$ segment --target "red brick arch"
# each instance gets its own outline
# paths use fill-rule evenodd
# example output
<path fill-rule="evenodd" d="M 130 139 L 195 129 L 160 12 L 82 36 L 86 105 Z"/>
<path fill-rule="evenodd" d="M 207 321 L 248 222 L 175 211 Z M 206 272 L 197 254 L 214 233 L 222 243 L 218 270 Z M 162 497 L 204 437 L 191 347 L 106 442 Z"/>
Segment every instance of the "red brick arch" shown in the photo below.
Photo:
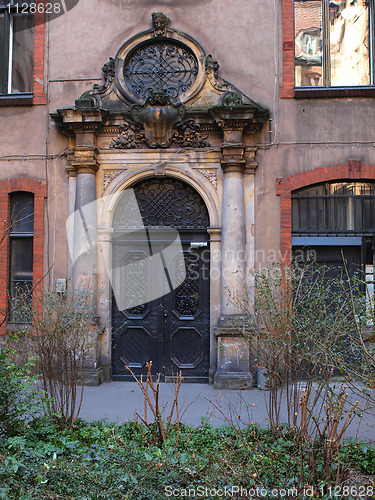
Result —
<path fill-rule="evenodd" d="M 0 322 L 2 322 L 7 308 L 7 290 L 9 273 L 8 250 L 8 239 L 6 236 L 6 229 L 8 225 L 9 217 L 9 194 L 19 191 L 24 191 L 34 193 L 34 234 L 33 257 L 33 285 L 35 286 L 43 280 L 43 259 L 44 213 L 44 201 L 47 195 L 47 186 L 46 182 L 31 178 L 26 178 L 22 177 L 7 180 L 0 182 L 0 222 L 1 226 L 0 231 Z M 0 335 L 5 333 L 5 328 L 0 328 Z"/>
<path fill-rule="evenodd" d="M 292 192 L 298 189 L 323 182 L 347 180 L 375 180 L 375 165 L 363 165 L 360 161 L 352 160 L 346 164 L 322 167 L 300 173 L 284 178 L 277 179 L 277 195 L 280 196 L 281 222 L 281 235 L 280 248 L 283 262 L 288 263 L 291 259 L 292 243 L 292 210 L 291 212 L 292 205 L 291 198 Z"/>

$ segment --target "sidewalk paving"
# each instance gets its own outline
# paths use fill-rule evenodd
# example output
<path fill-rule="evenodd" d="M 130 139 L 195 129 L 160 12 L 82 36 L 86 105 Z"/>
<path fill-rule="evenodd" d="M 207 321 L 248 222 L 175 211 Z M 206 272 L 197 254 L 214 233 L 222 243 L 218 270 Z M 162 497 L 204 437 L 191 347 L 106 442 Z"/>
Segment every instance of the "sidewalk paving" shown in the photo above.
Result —
<path fill-rule="evenodd" d="M 213 385 L 203 384 L 182 384 L 178 400 L 182 422 L 197 427 L 201 422 L 202 417 L 207 418 L 213 426 L 225 425 L 229 421 L 245 425 L 251 422 L 256 423 L 263 427 L 268 426 L 265 398 L 269 397 L 269 392 L 255 389 L 239 391 L 227 390 L 214 390 Z M 135 382 L 112 382 L 103 384 L 97 387 L 85 387 L 80 417 L 89 421 L 94 421 L 104 419 L 112 423 L 118 423 L 133 419 L 136 412 L 144 417 L 144 399 L 141 390 Z M 355 417 L 344 436 L 351 437 L 375 443 L 375 410 L 372 414 L 365 413 L 363 418 Z M 161 407 L 165 408 L 166 417 L 173 401 L 173 384 L 161 383 L 160 387 Z M 286 404 L 284 402 L 280 412 L 282 422 L 287 422 Z M 349 392 L 348 401 L 351 403 L 358 399 L 355 395 Z M 373 389 L 373 395 L 375 400 L 375 393 Z M 151 412 L 148 410 L 149 417 Z"/>

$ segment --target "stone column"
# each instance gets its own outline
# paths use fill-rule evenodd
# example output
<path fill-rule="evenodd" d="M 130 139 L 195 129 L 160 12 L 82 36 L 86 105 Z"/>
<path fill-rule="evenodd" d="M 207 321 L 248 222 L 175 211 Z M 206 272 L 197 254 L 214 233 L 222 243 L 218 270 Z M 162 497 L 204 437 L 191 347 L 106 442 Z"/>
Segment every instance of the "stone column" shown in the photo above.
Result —
<path fill-rule="evenodd" d="M 250 291 L 251 299 L 253 296 L 252 291 L 254 287 L 255 257 L 255 171 L 257 167 L 255 160 L 256 149 L 254 148 L 247 152 L 248 155 L 244 178 L 245 203 L 246 219 L 246 225 L 247 229 L 246 236 L 246 271 L 245 275 L 246 277 L 245 281 L 247 289 Z"/>
<path fill-rule="evenodd" d="M 67 169 L 66 169 L 68 177 L 68 217 L 70 217 L 74 214 L 75 206 L 76 190 L 76 186 L 77 174 L 75 168 L 72 167 L 69 162 Z M 68 272 L 67 276 L 71 278 L 73 277 L 73 264 L 72 255 L 68 254 Z M 70 282 L 69 284 L 70 288 L 72 285 Z"/>
<path fill-rule="evenodd" d="M 224 133 L 224 139 L 231 139 L 235 144 L 222 147 L 222 165 L 224 176 L 222 212 L 222 264 L 221 315 L 219 326 L 215 330 L 218 346 L 218 363 L 214 381 L 215 389 L 244 389 L 253 387 L 253 377 L 250 372 L 249 361 L 249 346 L 246 338 L 244 338 L 239 327 L 241 319 L 245 313 L 241 305 L 243 301 L 245 292 L 246 266 L 246 238 L 247 234 L 244 185 L 244 174 L 247 162 L 245 148 L 242 144 L 242 134 L 232 132 L 230 137 Z"/>
<path fill-rule="evenodd" d="M 75 149 L 75 158 L 71 165 L 75 167 L 76 177 L 76 186 L 74 216 L 74 240 L 73 271 L 73 285 L 75 290 L 84 284 L 93 289 L 94 294 L 96 289 L 97 273 L 97 217 L 96 194 L 96 173 L 98 166 L 95 157 L 97 148 L 93 145 L 77 145 Z"/>
<path fill-rule="evenodd" d="M 104 382 L 110 382 L 112 375 L 112 368 L 111 364 L 112 348 L 111 301 L 111 288 L 109 285 L 109 278 L 108 273 L 112 266 L 112 243 L 113 227 L 98 227 L 98 285 L 99 289 L 98 308 L 98 313 L 100 317 L 100 323 L 103 328 L 103 332 L 100 337 L 99 343 L 100 349 L 100 364 L 102 371 Z"/>
<path fill-rule="evenodd" d="M 97 216 L 96 173 L 98 166 L 96 159 L 97 149 L 95 145 L 95 134 L 86 132 L 76 134 L 76 145 L 74 149 L 74 157 L 70 163 L 70 169 L 74 169 L 76 177 L 75 186 L 74 223 L 69 229 L 74 233 L 67 236 L 74 244 L 70 246 L 73 251 L 72 260 L 72 267 L 73 273 L 72 278 L 74 290 L 86 288 L 91 297 L 91 304 L 93 320 L 90 332 L 90 349 L 86 360 L 85 375 L 85 385 L 99 385 L 102 380 L 102 371 L 100 367 L 97 306 L 98 296 L 97 284 L 98 266 L 98 237 Z"/>
<path fill-rule="evenodd" d="M 221 290 L 220 286 L 221 280 L 221 227 L 214 227 L 210 226 L 207 230 L 210 236 L 210 305 L 210 325 L 217 325 L 220 316 L 221 302 Z M 214 381 L 214 377 L 217 369 L 217 341 L 213 329 L 210 329 L 210 358 L 209 381 L 211 385 Z"/>
<path fill-rule="evenodd" d="M 236 146 L 223 149 L 222 156 L 222 166 L 224 174 L 223 185 L 222 220 L 222 279 L 221 302 L 221 310 L 222 320 L 228 319 L 241 313 L 239 302 L 244 296 L 245 262 L 246 228 L 245 202 L 244 195 L 244 169 L 246 165 L 246 160 L 244 157 L 244 147 L 240 147 Z"/>

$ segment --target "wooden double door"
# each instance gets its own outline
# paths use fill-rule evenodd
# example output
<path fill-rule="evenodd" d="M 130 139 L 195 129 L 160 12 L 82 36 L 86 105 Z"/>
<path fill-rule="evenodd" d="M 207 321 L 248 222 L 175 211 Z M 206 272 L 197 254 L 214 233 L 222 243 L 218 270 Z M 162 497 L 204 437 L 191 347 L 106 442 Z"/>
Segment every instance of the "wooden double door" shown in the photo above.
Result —
<path fill-rule="evenodd" d="M 208 245 L 192 249 L 190 241 L 182 242 L 183 261 L 176 255 L 175 263 L 180 267 L 184 264 L 185 268 L 179 270 L 187 276 L 182 284 L 175 289 L 147 303 L 128 309 L 120 311 L 114 296 L 112 313 L 113 323 L 113 344 L 112 360 L 113 378 L 119 380 L 131 380 L 130 373 L 126 370 L 125 365 L 129 366 L 136 375 L 146 372 L 146 363 L 152 360 L 152 372 L 161 374 L 164 380 L 181 371 L 184 378 L 189 381 L 204 382 L 208 381 L 209 355 L 209 254 L 207 235 L 201 234 L 198 244 L 206 243 Z M 142 262 L 145 253 L 139 249 L 133 250 L 128 242 L 126 245 L 116 245 L 113 254 L 120 261 L 135 262 L 139 281 L 132 279 L 130 286 L 148 286 L 149 279 L 142 273 Z M 151 277 L 160 287 L 160 294 L 169 288 L 168 273 L 169 263 L 168 267 L 163 268 Z M 125 280 L 124 286 L 129 286 Z"/>
<path fill-rule="evenodd" d="M 141 232 L 125 233 L 123 237 L 113 237 L 112 267 L 115 271 L 114 280 L 119 280 L 115 288 L 125 290 L 129 297 L 149 297 L 152 288 L 151 299 L 141 304 L 135 299 L 131 307 L 123 308 L 113 293 L 112 310 L 112 367 L 114 380 L 133 380 L 126 368 L 127 364 L 136 375 L 146 374 L 146 363 L 152 361 L 152 374 L 160 373 L 163 380 L 167 381 L 180 371 L 187 382 L 208 382 L 210 334 L 210 265 L 209 235 L 207 231 L 208 217 L 204 203 L 192 188 L 174 179 L 163 178 L 146 180 L 134 188 L 147 237 L 139 236 Z M 168 226 L 177 236 L 179 245 L 170 246 L 171 241 L 163 237 Z M 125 226 L 120 204 L 114 219 L 115 235 L 118 226 Z M 151 254 L 157 258 L 152 266 L 147 269 L 147 260 Z"/>

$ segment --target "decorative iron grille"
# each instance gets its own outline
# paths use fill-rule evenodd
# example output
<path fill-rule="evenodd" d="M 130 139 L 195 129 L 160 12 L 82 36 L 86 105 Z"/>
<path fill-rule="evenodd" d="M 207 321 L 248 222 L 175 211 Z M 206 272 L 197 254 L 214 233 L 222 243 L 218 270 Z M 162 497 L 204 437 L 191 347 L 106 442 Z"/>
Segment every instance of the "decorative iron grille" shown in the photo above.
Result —
<path fill-rule="evenodd" d="M 365 235 L 372 235 L 375 231 L 375 183 L 365 182 L 337 182 L 322 184 L 302 189 L 293 193 L 292 198 L 292 227 L 293 235 L 307 234 L 312 235 L 352 234 Z"/>
<path fill-rule="evenodd" d="M 184 263 L 179 259 L 179 265 L 185 269 L 181 270 L 186 272 L 186 278 L 181 286 L 175 291 L 175 310 L 182 316 L 193 316 L 199 309 L 199 256 L 192 254 L 184 254 Z"/>
<path fill-rule="evenodd" d="M 150 178 L 135 185 L 133 189 L 137 200 L 140 212 L 142 216 L 144 226 L 164 226 L 182 229 L 206 229 L 209 225 L 209 218 L 207 209 L 203 200 L 197 192 L 190 186 L 176 179 L 170 178 Z M 125 206 L 123 211 L 120 199 L 115 212 L 113 223 L 115 229 L 132 228 L 132 221 L 127 218 L 128 211 Z"/>
<path fill-rule="evenodd" d="M 181 94 L 187 91 L 194 83 L 197 77 L 198 71 L 198 62 L 192 51 L 187 47 L 172 41 L 154 41 L 138 48 L 130 55 L 125 64 L 124 71 L 125 82 L 130 90 L 139 97 L 146 100 L 152 90 L 157 89 L 163 89 L 171 99 L 175 99 Z"/>

